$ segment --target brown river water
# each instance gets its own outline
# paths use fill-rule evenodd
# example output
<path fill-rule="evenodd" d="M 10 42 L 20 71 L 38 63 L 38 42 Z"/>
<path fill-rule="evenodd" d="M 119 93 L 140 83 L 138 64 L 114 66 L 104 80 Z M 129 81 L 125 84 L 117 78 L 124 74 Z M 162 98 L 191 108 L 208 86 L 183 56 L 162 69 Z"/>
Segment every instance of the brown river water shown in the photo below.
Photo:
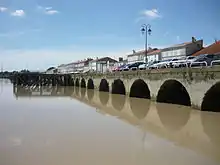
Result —
<path fill-rule="evenodd" d="M 59 88 L 45 87 L 42 89 L 27 89 L 19 87 L 15 87 L 6 80 L 0 80 L 0 165 L 108 165 L 199 165 L 215 165 L 220 164 L 220 113 L 203 112 L 186 107 L 177 105 L 163 104 L 157 104 L 144 99 L 129 98 L 125 96 L 108 94 L 108 93 L 71 87 L 65 88 L 66 87 Z"/>

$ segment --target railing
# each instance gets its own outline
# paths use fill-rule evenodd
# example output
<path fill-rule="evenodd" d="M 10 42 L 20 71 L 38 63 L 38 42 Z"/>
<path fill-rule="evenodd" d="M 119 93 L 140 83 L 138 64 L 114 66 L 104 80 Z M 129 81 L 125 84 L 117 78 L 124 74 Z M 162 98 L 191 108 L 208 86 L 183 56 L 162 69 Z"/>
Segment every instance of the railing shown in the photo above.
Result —
<path fill-rule="evenodd" d="M 211 66 L 215 66 L 213 64 L 215 63 L 220 63 L 220 60 L 214 60 L 211 62 Z M 218 64 L 218 65 L 219 65 L 220 64 Z"/>
<path fill-rule="evenodd" d="M 208 65 L 206 61 L 202 61 L 202 62 L 192 62 L 190 63 L 190 67 L 192 67 L 193 64 L 200 64 L 199 67 L 201 67 L 201 64 L 206 64 L 204 65 L 206 68 Z M 198 67 L 198 66 L 195 66 L 195 67 Z M 203 65 L 202 65 L 203 66 Z"/>

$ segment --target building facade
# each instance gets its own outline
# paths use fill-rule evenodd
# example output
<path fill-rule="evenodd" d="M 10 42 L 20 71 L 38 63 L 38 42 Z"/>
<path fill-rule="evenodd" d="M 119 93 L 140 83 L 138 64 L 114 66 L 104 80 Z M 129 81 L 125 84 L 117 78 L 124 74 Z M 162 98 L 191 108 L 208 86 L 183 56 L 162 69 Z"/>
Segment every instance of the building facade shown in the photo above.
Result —
<path fill-rule="evenodd" d="M 137 62 L 146 62 L 146 58 L 145 51 L 140 51 L 136 52 L 132 52 L 134 53 L 127 56 L 128 64 L 131 64 Z M 155 48 L 156 49 L 149 49 L 147 53 L 147 60 L 148 62 L 152 61 L 156 61 L 161 60 L 161 52 L 160 50 Z"/>
<path fill-rule="evenodd" d="M 102 73 L 110 71 L 114 68 L 115 64 L 116 62 L 117 64 L 117 61 L 109 57 L 106 57 L 102 58 L 98 58 L 89 62 L 89 69 L 92 71 L 98 72 Z"/>
<path fill-rule="evenodd" d="M 175 45 L 167 48 L 162 49 L 161 52 L 161 59 L 164 60 L 175 58 L 179 58 L 189 56 L 195 53 L 196 52 L 200 51 L 203 47 L 203 40 L 200 40 L 196 41 L 193 37 L 191 42 L 187 42 L 182 44 Z"/>

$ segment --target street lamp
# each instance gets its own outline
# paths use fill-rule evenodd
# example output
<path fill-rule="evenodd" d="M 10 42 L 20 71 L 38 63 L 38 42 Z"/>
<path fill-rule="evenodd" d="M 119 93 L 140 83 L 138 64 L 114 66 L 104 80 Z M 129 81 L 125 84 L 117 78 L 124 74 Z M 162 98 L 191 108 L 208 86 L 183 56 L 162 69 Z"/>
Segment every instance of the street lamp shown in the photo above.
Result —
<path fill-rule="evenodd" d="M 150 35 L 152 31 L 151 29 L 151 25 L 149 24 L 143 24 L 141 30 L 142 34 L 145 34 L 146 35 L 145 46 L 145 59 L 146 65 L 148 61 L 147 57 L 148 45 L 148 35 Z M 147 68 L 147 64 L 146 66 Z"/>

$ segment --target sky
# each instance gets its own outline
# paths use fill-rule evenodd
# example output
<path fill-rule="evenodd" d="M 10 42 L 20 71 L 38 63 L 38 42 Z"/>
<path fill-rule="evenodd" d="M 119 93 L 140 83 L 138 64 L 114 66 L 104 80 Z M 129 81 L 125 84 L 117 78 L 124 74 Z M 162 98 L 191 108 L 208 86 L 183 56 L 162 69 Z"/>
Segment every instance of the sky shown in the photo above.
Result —
<path fill-rule="evenodd" d="M 152 32 L 148 39 L 149 46 L 161 48 L 180 43 L 191 41 L 192 36 L 204 40 L 205 45 L 213 43 L 215 39 L 220 39 L 220 0 L 187 0 L 183 1 L 175 0 L 92 0 L 31 0 L 0 0 L 0 63 L 4 69 L 8 71 L 25 69 L 34 70 L 41 70 L 64 63 L 69 63 L 89 57 L 93 58 L 98 57 L 111 56 L 114 58 L 123 57 L 134 50 L 144 49 L 145 38 L 140 31 L 142 24 L 150 24 Z"/>

